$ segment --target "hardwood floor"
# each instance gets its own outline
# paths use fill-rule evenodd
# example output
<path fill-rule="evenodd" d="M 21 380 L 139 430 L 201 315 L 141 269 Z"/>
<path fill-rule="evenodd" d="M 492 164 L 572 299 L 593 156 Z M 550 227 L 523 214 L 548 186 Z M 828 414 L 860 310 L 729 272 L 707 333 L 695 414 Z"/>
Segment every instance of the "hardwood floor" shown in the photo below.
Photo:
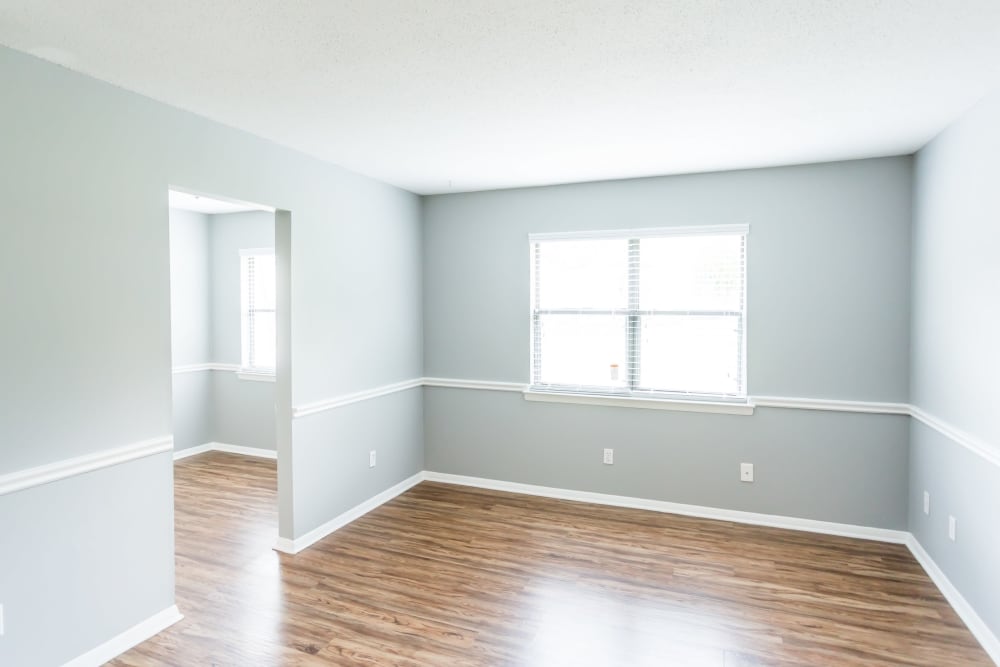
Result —
<path fill-rule="evenodd" d="M 405 665 L 678 665 L 705 666 L 909 664 L 935 666 L 993 664 L 903 545 L 894 545 L 428 483 L 421 484 L 294 557 L 271 551 L 276 529 L 275 462 L 213 452 L 180 461 L 175 465 L 177 576 L 177 602 L 186 619 L 113 661 L 112 665 L 293 665 L 350 664 Z"/>

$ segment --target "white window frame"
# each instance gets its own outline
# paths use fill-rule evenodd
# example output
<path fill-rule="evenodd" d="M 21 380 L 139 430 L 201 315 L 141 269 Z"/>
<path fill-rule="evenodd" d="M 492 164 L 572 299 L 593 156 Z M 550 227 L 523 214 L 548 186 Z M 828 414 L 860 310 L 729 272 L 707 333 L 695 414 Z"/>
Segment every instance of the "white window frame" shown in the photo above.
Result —
<path fill-rule="evenodd" d="M 241 332 L 241 364 L 238 373 L 238 378 L 242 380 L 263 381 L 274 381 L 276 373 L 276 368 L 257 366 L 254 362 L 252 327 L 251 321 L 254 314 L 258 309 L 253 308 L 252 301 L 251 286 L 247 273 L 247 259 L 262 256 L 275 256 L 274 248 L 249 248 L 239 250 L 240 260 L 240 310 Z"/>
<path fill-rule="evenodd" d="M 754 406 L 749 397 L 747 377 L 747 350 L 748 314 L 747 299 L 749 236 L 749 224 L 733 224 L 592 231 L 537 233 L 528 235 L 530 274 L 529 338 L 531 345 L 528 386 L 523 393 L 525 400 L 690 411 L 748 415 L 753 413 Z M 540 330 L 537 319 L 549 310 L 537 308 L 536 243 L 555 240 L 594 240 L 605 239 L 628 240 L 631 245 L 641 239 L 672 236 L 692 236 L 741 235 L 744 239 L 744 274 L 741 312 L 726 312 L 740 316 L 742 330 L 739 365 L 741 393 L 732 395 L 665 392 L 642 390 L 637 387 L 636 381 L 638 366 L 641 362 L 636 342 L 629 336 L 626 363 L 630 366 L 624 370 L 629 385 L 623 389 L 607 388 L 585 392 L 575 388 L 537 383 L 536 357 L 540 352 Z M 630 331 L 637 331 L 636 320 L 649 313 L 639 310 L 635 294 L 630 292 L 627 314 L 631 324 Z M 687 313 L 711 315 L 719 313 L 706 311 L 702 313 Z M 630 279 L 630 288 L 637 283 L 634 279 Z M 597 315 L 609 313 L 603 311 L 593 311 Z"/>

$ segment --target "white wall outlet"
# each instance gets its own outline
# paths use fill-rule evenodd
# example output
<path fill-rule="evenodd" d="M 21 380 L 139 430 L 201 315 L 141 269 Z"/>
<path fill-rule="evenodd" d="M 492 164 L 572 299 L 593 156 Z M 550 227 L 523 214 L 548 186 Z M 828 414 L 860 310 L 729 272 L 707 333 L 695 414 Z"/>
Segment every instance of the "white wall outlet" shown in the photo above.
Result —
<path fill-rule="evenodd" d="M 956 541 L 956 518 L 953 516 L 949 516 L 948 531 L 948 536 L 951 541 Z"/>
<path fill-rule="evenodd" d="M 369 454 L 369 467 L 373 469 L 376 465 L 376 450 L 371 450 Z"/>
<path fill-rule="evenodd" d="M 754 464 L 750 463 L 740 463 L 740 480 L 743 482 L 754 482 Z"/>
<path fill-rule="evenodd" d="M 929 515 L 930 507 L 930 496 L 928 491 L 923 491 L 923 512 L 927 515 Z"/>
<path fill-rule="evenodd" d="M 4 636 L 5 632 L 4 627 L 4 617 L 3 606 L 4 605 L 0 604 L 0 637 Z"/>
<path fill-rule="evenodd" d="M 614 450 L 610 448 L 605 448 L 603 451 L 603 463 L 607 465 L 613 465 L 614 461 Z"/>

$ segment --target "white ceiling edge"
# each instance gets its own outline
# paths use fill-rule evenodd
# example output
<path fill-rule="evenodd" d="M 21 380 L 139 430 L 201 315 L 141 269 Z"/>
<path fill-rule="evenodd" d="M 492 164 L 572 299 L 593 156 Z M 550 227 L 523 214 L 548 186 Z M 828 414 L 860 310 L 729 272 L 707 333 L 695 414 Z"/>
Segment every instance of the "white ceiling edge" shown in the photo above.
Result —
<path fill-rule="evenodd" d="M 171 188 L 168 192 L 168 208 L 190 211 L 205 214 L 222 214 L 255 211 L 264 211 L 273 213 L 275 208 L 231 199 L 219 198 Z"/>
<path fill-rule="evenodd" d="M 4 0 L 0 9 L 0 43 L 136 93 L 417 194 L 439 194 L 735 170 L 913 154 L 1000 84 L 1000 0 L 878 0 L 801 1 L 643 0 L 615 3 L 598 0 L 419 0 L 352 3 L 304 0 L 291 7 L 277 0 L 193 2 L 124 3 L 119 0 Z"/>
<path fill-rule="evenodd" d="M 516 179 L 480 185 L 473 184 L 461 189 L 449 186 L 439 189 L 415 192 L 404 187 L 389 183 L 394 186 L 420 196 L 439 196 L 453 194 L 469 194 L 540 188 L 547 188 L 665 178 L 678 178 L 682 177 L 798 167 L 856 161 L 895 158 L 912 157 L 937 136 L 939 132 L 927 140 L 914 146 L 882 152 L 859 154 L 837 155 L 792 161 L 759 162 L 755 161 L 745 163 L 739 162 L 718 166 L 708 166 L 678 171 L 667 171 L 655 173 L 639 172 L 617 172 L 613 174 L 600 174 L 589 177 L 582 177 L 571 180 L 564 180 L 521 182 Z M 947 129 L 950 125 L 942 128 L 941 132 Z"/>

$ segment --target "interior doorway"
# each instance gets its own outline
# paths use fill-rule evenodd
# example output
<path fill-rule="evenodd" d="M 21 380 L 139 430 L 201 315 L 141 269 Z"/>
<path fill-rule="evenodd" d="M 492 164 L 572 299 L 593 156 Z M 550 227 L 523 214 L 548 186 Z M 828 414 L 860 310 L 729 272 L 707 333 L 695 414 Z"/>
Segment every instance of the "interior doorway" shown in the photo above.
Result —
<path fill-rule="evenodd" d="M 173 187 L 167 192 L 170 251 L 172 406 L 175 461 L 213 451 L 277 461 L 279 511 L 284 497 L 290 498 L 290 489 L 280 489 L 283 470 L 281 449 L 287 454 L 291 428 L 290 383 L 290 213 L 267 206 Z M 290 525 L 290 512 L 279 512 L 279 525 Z"/>

